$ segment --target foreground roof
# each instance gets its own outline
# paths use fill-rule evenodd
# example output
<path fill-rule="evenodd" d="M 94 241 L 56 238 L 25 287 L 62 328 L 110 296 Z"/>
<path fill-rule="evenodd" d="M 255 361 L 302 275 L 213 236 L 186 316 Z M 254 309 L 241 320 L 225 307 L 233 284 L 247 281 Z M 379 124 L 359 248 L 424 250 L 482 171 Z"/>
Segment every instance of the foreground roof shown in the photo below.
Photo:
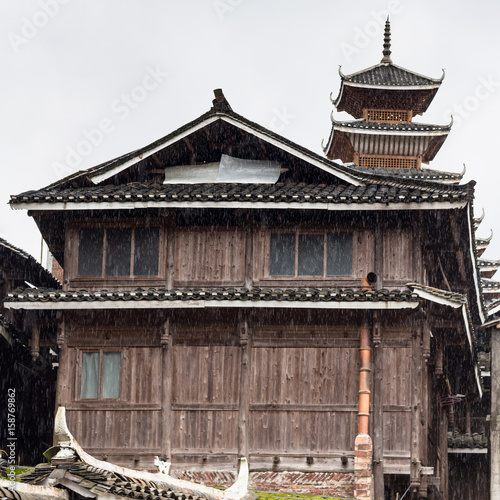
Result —
<path fill-rule="evenodd" d="M 254 500 L 256 495 L 248 490 L 248 466 L 246 459 L 242 458 L 238 477 L 233 486 L 224 491 L 172 477 L 166 471 L 162 473 L 153 473 L 125 468 L 95 458 L 84 451 L 72 435 L 67 427 L 64 407 L 59 407 L 57 412 L 54 431 L 58 445 L 46 451 L 45 456 L 50 460 L 50 464 L 42 464 L 21 477 L 24 482 L 35 484 L 45 483 L 58 484 L 85 497 L 105 496 L 132 498 L 140 500 L 243 500 Z M 168 468 L 170 464 L 157 460 L 159 467 Z"/>

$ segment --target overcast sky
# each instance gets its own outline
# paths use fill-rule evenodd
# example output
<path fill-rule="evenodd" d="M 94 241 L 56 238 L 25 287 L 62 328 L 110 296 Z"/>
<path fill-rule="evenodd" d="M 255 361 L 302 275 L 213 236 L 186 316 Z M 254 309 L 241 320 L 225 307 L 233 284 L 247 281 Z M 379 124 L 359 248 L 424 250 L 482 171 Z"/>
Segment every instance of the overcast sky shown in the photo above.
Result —
<path fill-rule="evenodd" d="M 322 141 L 330 134 L 331 92 L 336 98 L 339 88 L 338 65 L 346 75 L 379 63 L 382 56 L 383 24 L 390 13 L 392 29 L 392 58 L 395 64 L 437 79 L 445 67 L 445 80 L 426 114 L 416 119 L 423 123 L 447 124 L 454 114 L 453 130 L 430 167 L 444 171 L 461 172 L 464 162 L 468 168 L 464 181 L 477 180 L 475 213 L 487 212 L 477 236 L 488 236 L 491 228 L 496 233 L 484 258 L 500 259 L 500 223 L 498 213 L 500 166 L 498 157 L 500 101 L 500 3 L 493 0 L 470 1 L 460 0 L 121 0 L 3 0 L 0 21 L 0 58 L 3 70 L 0 80 L 2 179 L 0 186 L 0 236 L 40 258 L 40 234 L 26 211 L 12 211 L 7 205 L 10 195 L 45 186 L 74 171 L 88 168 L 152 142 L 210 109 L 214 89 L 221 86 L 234 111 L 320 154 Z"/>

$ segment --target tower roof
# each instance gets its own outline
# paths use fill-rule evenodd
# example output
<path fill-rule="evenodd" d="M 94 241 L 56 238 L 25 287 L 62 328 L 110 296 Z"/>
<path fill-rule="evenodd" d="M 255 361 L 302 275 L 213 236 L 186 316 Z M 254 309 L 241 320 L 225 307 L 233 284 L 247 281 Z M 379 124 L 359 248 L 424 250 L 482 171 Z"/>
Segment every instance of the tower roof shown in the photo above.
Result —
<path fill-rule="evenodd" d="M 340 68 L 341 86 L 338 98 L 332 101 L 339 111 L 345 111 L 357 118 L 361 118 L 363 109 L 375 107 L 389 109 L 400 109 L 411 110 L 414 115 L 423 113 L 428 107 L 444 78 L 444 70 L 441 78 L 431 78 L 394 64 L 391 58 L 390 27 L 389 19 L 387 19 L 384 34 L 383 57 L 380 63 L 366 69 L 347 75 L 343 74 Z"/>

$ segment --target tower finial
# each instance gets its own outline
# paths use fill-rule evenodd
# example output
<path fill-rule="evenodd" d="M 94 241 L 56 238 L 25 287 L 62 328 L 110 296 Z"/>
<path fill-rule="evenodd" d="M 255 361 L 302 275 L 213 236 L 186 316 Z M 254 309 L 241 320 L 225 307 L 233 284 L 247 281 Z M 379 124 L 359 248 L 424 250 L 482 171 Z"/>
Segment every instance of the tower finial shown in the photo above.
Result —
<path fill-rule="evenodd" d="M 391 39 L 390 22 L 389 17 L 388 15 L 385 25 L 383 52 L 383 56 L 384 56 L 381 61 L 381 63 L 392 63 L 390 46 L 391 48 Z"/>

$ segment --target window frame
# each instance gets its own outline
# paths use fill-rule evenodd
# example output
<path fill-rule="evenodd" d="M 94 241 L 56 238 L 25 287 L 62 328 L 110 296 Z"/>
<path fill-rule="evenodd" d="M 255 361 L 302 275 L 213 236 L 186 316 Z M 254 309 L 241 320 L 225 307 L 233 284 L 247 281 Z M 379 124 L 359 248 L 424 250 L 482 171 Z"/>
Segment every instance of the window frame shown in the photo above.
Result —
<path fill-rule="evenodd" d="M 123 372 L 124 358 L 122 350 L 118 348 L 88 348 L 86 349 L 78 349 L 78 364 L 79 366 L 76 379 L 75 394 L 74 401 L 87 402 L 114 402 L 122 400 L 123 378 Z M 107 353 L 120 353 L 119 393 L 118 397 L 114 398 L 106 398 L 102 397 L 102 384 L 104 356 Z M 99 361 L 98 384 L 97 398 L 86 398 L 82 397 L 83 361 L 83 354 L 99 353 Z"/>
<path fill-rule="evenodd" d="M 346 229 L 335 230 L 329 229 L 312 229 L 310 230 L 296 229 L 289 230 L 285 229 L 278 228 L 267 231 L 266 243 L 265 266 L 264 279 L 284 280 L 349 280 L 355 278 L 354 271 L 354 265 L 356 258 L 356 246 L 355 244 L 357 232 L 352 230 Z M 352 236 L 351 274 L 346 274 L 327 275 L 328 234 L 348 234 Z M 299 240 L 301 235 L 323 235 L 323 273 L 320 275 L 306 275 L 298 274 L 299 268 Z M 294 255 L 294 275 L 285 275 L 271 274 L 270 263 L 271 265 L 271 237 L 275 234 L 292 234 L 295 236 Z"/>
<path fill-rule="evenodd" d="M 135 281 L 139 287 L 141 282 L 150 282 L 155 281 L 164 282 L 166 275 L 165 262 L 167 238 L 165 224 L 160 218 L 148 218 L 147 224 L 141 220 L 134 219 L 112 220 L 101 220 L 95 221 L 89 220 L 72 222 L 68 232 L 65 254 L 71 256 L 68 268 L 68 277 L 65 282 L 75 283 L 86 282 L 112 282 Z M 120 276 L 106 275 L 107 247 L 107 233 L 108 229 L 131 229 L 129 274 Z M 134 274 L 135 242 L 137 228 L 158 228 L 159 233 L 158 240 L 158 273 L 153 275 Z M 103 239 L 101 275 L 79 275 L 79 253 L 80 233 L 81 229 L 103 229 Z"/>

